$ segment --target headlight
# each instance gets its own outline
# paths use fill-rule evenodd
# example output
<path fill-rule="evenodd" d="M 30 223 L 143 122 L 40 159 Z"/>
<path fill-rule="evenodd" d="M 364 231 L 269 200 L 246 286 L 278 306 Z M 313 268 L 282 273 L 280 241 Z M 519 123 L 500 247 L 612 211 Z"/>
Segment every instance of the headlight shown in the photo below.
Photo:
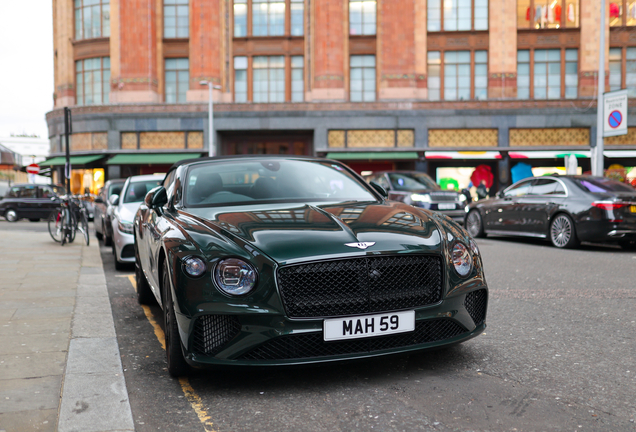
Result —
<path fill-rule="evenodd" d="M 182 263 L 184 272 L 190 276 L 197 277 L 202 276 L 206 269 L 206 265 L 204 261 L 200 258 L 196 257 L 186 257 Z"/>
<path fill-rule="evenodd" d="M 464 277 L 468 275 L 472 268 L 472 262 L 470 254 L 467 248 L 464 244 L 457 242 L 454 246 L 452 252 L 452 259 L 454 267 L 456 271 L 459 275 Z"/>
<path fill-rule="evenodd" d="M 430 203 L 431 202 L 431 198 L 429 195 L 417 194 L 412 194 L 411 196 L 411 200 L 414 201 L 422 202 L 426 202 Z"/>
<path fill-rule="evenodd" d="M 251 291 L 256 284 L 257 278 L 257 271 L 249 264 L 239 259 L 231 258 L 220 261 L 216 266 L 214 273 L 214 281 L 219 288 L 224 292 L 230 295 L 243 295 Z"/>
<path fill-rule="evenodd" d="M 463 194 L 459 194 L 459 201 L 461 202 L 465 202 L 466 200 L 466 196 Z"/>
<path fill-rule="evenodd" d="M 118 228 L 121 232 L 129 234 L 133 234 L 133 224 L 128 222 L 126 222 L 118 221 Z"/>

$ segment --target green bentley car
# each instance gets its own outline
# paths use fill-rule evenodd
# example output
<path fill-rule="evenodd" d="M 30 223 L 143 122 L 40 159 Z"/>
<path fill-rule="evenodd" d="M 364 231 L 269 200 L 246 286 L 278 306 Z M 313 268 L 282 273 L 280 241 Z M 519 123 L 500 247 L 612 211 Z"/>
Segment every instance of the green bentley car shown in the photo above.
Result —
<path fill-rule="evenodd" d="M 463 342 L 485 331 L 488 291 L 479 250 L 468 233 L 445 215 L 386 199 L 386 192 L 380 185 L 367 183 L 348 167 L 330 159 L 286 156 L 237 156 L 186 160 L 172 166 L 161 185 L 150 191 L 136 214 L 134 226 L 138 302 L 143 304 L 157 301 L 163 310 L 168 370 L 173 377 L 186 374 L 190 368 L 211 368 L 225 366 L 282 366 L 359 359 L 420 351 Z"/>

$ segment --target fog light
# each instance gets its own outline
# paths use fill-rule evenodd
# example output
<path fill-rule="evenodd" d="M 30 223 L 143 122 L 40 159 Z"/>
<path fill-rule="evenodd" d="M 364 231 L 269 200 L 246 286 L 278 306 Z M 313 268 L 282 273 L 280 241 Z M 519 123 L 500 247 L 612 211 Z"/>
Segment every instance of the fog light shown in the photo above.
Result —
<path fill-rule="evenodd" d="M 196 257 L 186 257 L 183 261 L 183 268 L 184 272 L 190 276 L 195 277 L 199 277 L 204 273 L 206 269 L 206 265 L 204 261 L 200 258 Z"/>
<path fill-rule="evenodd" d="M 470 272 L 472 268 L 472 261 L 468 250 L 464 244 L 460 243 L 456 243 L 453 248 L 452 253 L 452 259 L 454 267 L 457 273 L 461 276 L 467 276 Z"/>
<path fill-rule="evenodd" d="M 253 289 L 256 284 L 257 276 L 257 271 L 249 264 L 239 259 L 234 258 L 230 258 L 221 261 L 216 265 L 214 273 L 214 280 L 217 286 L 224 292 L 230 295 L 243 295 L 248 293 Z"/>

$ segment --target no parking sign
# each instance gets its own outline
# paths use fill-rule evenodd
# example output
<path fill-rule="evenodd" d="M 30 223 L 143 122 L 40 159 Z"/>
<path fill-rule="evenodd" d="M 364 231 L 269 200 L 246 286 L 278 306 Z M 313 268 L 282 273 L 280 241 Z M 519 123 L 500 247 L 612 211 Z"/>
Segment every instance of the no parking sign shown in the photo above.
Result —
<path fill-rule="evenodd" d="M 604 94 L 604 119 L 603 136 L 607 137 L 627 134 L 628 97 L 627 90 L 618 90 L 620 91 L 609 92 Z"/>

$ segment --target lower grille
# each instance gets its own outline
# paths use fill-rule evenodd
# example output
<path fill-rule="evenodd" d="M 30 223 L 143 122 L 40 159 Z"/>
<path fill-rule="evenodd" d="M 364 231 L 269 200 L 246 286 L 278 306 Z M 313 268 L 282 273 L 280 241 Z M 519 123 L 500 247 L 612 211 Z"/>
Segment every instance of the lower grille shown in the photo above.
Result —
<path fill-rule="evenodd" d="M 134 258 L 135 256 L 134 246 L 132 245 L 125 245 L 121 252 L 121 258 Z"/>
<path fill-rule="evenodd" d="M 323 341 L 323 332 L 315 333 L 283 336 L 269 341 L 240 357 L 241 360 L 284 360 L 325 357 L 350 354 L 362 354 L 378 352 L 383 350 L 401 348 L 431 342 L 440 341 L 454 337 L 466 332 L 464 328 L 454 321 L 443 319 L 437 319 L 416 322 L 415 331 L 401 334 L 361 339 L 327 342 Z"/>
<path fill-rule="evenodd" d="M 457 194 L 453 194 L 437 193 L 434 192 L 430 194 L 433 202 L 451 202 L 458 201 L 458 196 Z"/>
<path fill-rule="evenodd" d="M 194 326 L 192 344 L 192 351 L 197 354 L 214 355 L 218 353 L 224 345 L 236 336 L 240 332 L 241 326 L 238 320 L 235 316 L 223 315 L 206 315 L 196 319 Z"/>
<path fill-rule="evenodd" d="M 415 308 L 435 303 L 441 300 L 442 290 L 442 262 L 440 256 L 401 255 L 397 256 L 383 256 L 323 261 L 283 267 L 278 270 L 278 284 L 288 317 L 295 318 L 311 318 L 361 314 Z"/>
<path fill-rule="evenodd" d="M 487 304 L 487 291 L 484 289 L 479 289 L 481 290 L 474 291 L 467 294 L 464 303 L 464 305 L 475 324 L 477 326 L 481 325 L 485 320 L 486 316 Z"/>

